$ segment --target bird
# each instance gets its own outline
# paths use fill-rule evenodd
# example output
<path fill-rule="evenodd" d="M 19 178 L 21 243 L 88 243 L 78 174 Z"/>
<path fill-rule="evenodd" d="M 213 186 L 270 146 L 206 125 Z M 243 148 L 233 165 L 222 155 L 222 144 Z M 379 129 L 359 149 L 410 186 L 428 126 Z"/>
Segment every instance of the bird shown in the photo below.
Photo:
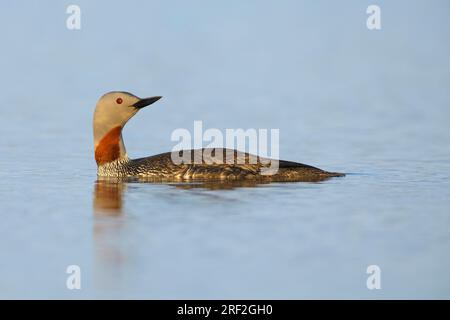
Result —
<path fill-rule="evenodd" d="M 97 164 L 97 177 L 140 178 L 155 181 L 182 181 L 187 180 L 228 181 L 321 181 L 333 177 L 341 177 L 346 174 L 335 172 L 330 172 L 308 165 L 291 161 L 280 160 L 265 158 L 237 150 L 222 148 L 208 148 L 174 151 L 137 159 L 130 159 L 127 154 L 122 134 L 125 124 L 142 109 L 160 100 L 162 96 L 156 96 L 141 98 L 129 92 L 123 91 L 112 91 L 101 96 L 96 105 L 93 120 L 95 160 Z M 276 170 L 270 171 L 271 161 L 276 161 Z M 180 157 L 188 161 L 173 161 Z M 216 161 L 220 156 L 227 161 Z M 196 158 L 200 156 L 200 161 L 195 161 Z M 233 161 L 228 161 L 227 155 Z"/>

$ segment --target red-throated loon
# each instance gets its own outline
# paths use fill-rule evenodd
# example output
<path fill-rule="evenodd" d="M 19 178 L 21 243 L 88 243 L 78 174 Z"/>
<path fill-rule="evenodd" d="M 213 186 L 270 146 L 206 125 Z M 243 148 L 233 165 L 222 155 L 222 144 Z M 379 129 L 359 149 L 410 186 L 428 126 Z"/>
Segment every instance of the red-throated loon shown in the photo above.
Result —
<path fill-rule="evenodd" d="M 277 171 L 263 173 L 269 166 L 271 160 L 235 150 L 217 148 L 211 149 L 200 149 L 169 152 L 144 158 L 132 160 L 128 158 L 122 136 L 122 130 L 126 123 L 131 118 L 141 109 L 159 100 L 160 96 L 151 97 L 142 99 L 128 92 L 116 91 L 103 95 L 97 103 L 94 115 L 94 135 L 95 157 L 98 167 L 97 173 L 99 177 L 131 177 L 170 181 L 191 180 L 195 179 L 204 180 L 242 180 L 297 181 L 319 181 L 330 177 L 345 176 L 341 173 L 329 172 L 310 166 L 294 162 L 281 160 L 277 161 Z M 190 159 L 194 160 L 200 154 L 200 161 L 187 161 L 183 163 L 175 163 L 173 155 L 183 156 L 183 152 L 188 152 Z M 213 156 L 216 160 L 218 155 L 223 155 L 223 162 L 210 161 Z M 231 156 L 231 164 L 228 160 Z"/>

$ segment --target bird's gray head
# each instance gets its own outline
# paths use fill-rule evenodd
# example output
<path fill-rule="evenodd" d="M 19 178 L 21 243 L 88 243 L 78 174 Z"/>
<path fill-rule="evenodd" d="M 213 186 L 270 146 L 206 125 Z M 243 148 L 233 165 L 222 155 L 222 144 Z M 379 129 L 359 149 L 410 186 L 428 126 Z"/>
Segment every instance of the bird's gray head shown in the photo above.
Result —
<path fill-rule="evenodd" d="M 122 157 L 127 156 L 121 135 L 122 129 L 129 119 L 135 115 L 139 110 L 159 100 L 160 96 L 145 98 L 140 98 L 128 92 L 114 91 L 106 94 L 101 97 L 97 103 L 94 115 L 94 137 L 95 157 L 98 165 L 114 161 Z"/>

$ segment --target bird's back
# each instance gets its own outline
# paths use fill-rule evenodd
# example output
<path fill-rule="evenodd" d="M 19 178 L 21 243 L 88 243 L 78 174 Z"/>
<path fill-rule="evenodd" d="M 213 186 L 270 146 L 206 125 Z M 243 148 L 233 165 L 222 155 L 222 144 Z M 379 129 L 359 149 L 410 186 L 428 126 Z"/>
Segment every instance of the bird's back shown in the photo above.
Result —
<path fill-rule="evenodd" d="M 209 148 L 205 149 L 188 150 L 163 153 L 149 157 L 131 160 L 127 164 L 127 171 L 129 176 L 136 176 L 154 179 L 169 180 L 190 180 L 194 179 L 203 180 L 242 180 L 240 179 L 279 181 L 318 181 L 337 176 L 343 176 L 343 174 L 324 171 L 318 168 L 303 164 L 289 161 L 279 160 L 272 160 L 267 158 L 263 158 L 247 153 L 229 149 L 217 148 Z M 182 163 L 178 162 L 181 158 L 185 161 Z M 275 171 L 269 171 L 272 166 Z"/>

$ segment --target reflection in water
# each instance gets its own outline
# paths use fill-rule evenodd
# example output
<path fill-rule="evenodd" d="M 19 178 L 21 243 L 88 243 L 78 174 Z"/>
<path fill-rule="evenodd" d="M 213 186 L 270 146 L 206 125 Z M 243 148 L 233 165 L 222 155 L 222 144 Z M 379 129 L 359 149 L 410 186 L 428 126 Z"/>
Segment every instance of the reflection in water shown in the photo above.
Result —
<path fill-rule="evenodd" d="M 96 182 L 96 189 L 94 203 L 94 207 L 99 210 L 112 213 L 119 210 L 122 205 L 122 195 L 127 183 L 136 183 L 159 184 L 168 185 L 180 189 L 189 189 L 198 188 L 210 190 L 226 190 L 245 187 L 243 188 L 255 187 L 272 183 L 290 183 L 309 182 L 311 183 L 325 181 L 334 177 L 325 177 L 316 176 L 312 177 L 306 177 L 299 181 L 291 181 L 279 179 L 275 180 L 268 178 L 240 180 L 203 180 L 199 179 L 187 180 L 166 180 L 142 177 L 136 178 L 131 178 L 127 177 L 123 178 L 103 178 Z"/>
<path fill-rule="evenodd" d="M 196 188 L 212 190 L 229 190 L 242 187 L 256 187 L 261 184 L 267 184 L 270 182 L 259 181 L 243 180 L 237 181 L 196 181 L 190 182 L 172 183 L 168 183 L 168 185 L 181 189 L 196 189 Z"/>
<path fill-rule="evenodd" d="M 138 258 L 134 253 L 136 248 L 129 244 L 127 230 L 128 220 L 126 216 L 126 211 L 124 197 L 128 184 L 138 183 L 161 184 L 183 190 L 191 189 L 222 190 L 229 190 L 237 188 L 253 188 L 272 182 L 265 180 L 243 180 L 231 181 L 227 180 L 213 181 L 158 181 L 147 179 L 128 179 L 109 178 L 97 180 L 94 185 L 93 201 L 94 221 L 93 236 L 95 285 L 99 290 L 107 292 L 120 292 L 127 289 L 130 265 L 135 265 Z M 214 201 L 217 202 L 219 193 L 203 193 L 192 192 L 191 195 L 214 196 Z"/>
<path fill-rule="evenodd" d="M 94 210 L 96 214 L 103 215 L 120 215 L 122 211 L 123 201 L 123 193 L 125 186 L 123 182 L 117 181 L 116 182 L 110 181 L 100 181 L 100 180 L 95 183 L 94 200 Z"/>
<path fill-rule="evenodd" d="M 125 183 L 118 181 L 95 181 L 93 197 L 94 221 L 93 233 L 94 261 L 94 283 L 97 289 L 114 292 L 123 289 L 123 283 L 125 283 L 126 271 L 126 266 L 128 259 L 128 254 L 124 244 L 124 239 L 121 239 L 126 220 L 123 219 L 123 193 L 126 187 Z M 114 279 L 113 283 L 110 279 Z"/>
<path fill-rule="evenodd" d="M 272 182 L 283 183 L 280 180 L 274 181 L 268 179 L 248 180 L 188 180 L 190 181 L 182 180 L 179 181 L 144 178 L 101 178 L 95 182 L 93 202 L 94 213 L 97 218 L 108 216 L 112 216 L 119 217 L 123 215 L 123 210 L 124 202 L 123 197 L 128 184 L 137 183 L 157 184 L 161 185 L 171 186 L 177 189 L 195 189 L 218 190 L 228 190 L 238 188 L 254 188 L 262 185 L 266 185 Z M 329 177 L 314 177 L 309 179 L 305 178 L 304 182 L 315 183 L 330 179 Z M 296 182 L 285 182 L 288 183 L 298 183 Z"/>

